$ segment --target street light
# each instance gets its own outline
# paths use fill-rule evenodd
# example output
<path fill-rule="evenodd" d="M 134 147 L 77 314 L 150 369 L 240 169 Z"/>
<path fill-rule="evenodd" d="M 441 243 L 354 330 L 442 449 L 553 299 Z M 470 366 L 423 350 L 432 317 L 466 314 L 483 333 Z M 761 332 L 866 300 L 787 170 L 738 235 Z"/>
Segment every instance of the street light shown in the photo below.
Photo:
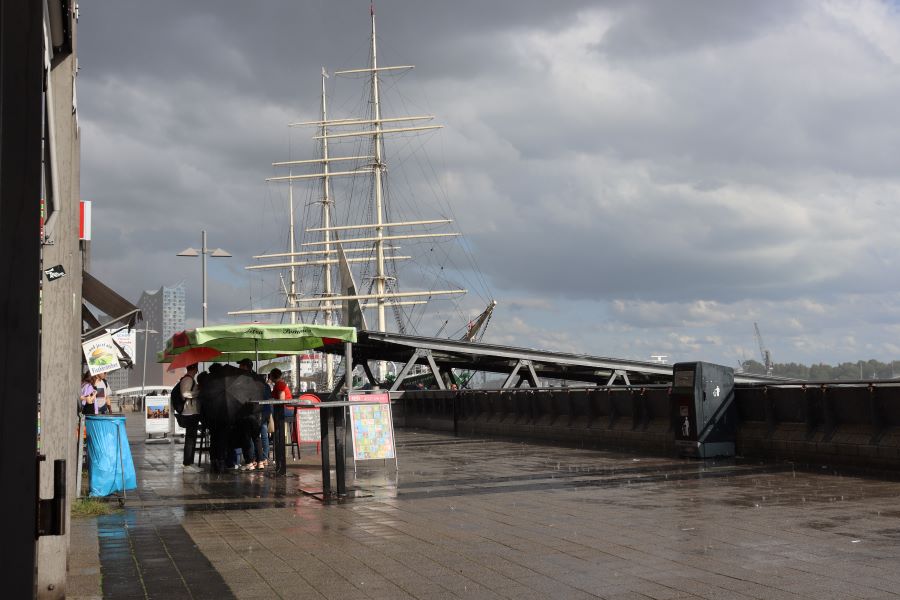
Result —
<path fill-rule="evenodd" d="M 147 344 L 149 335 L 160 333 L 147 325 L 146 324 L 144 329 L 135 329 L 136 333 L 144 333 L 143 366 L 141 392 L 141 401 L 143 406 L 145 391 L 147 360 Z"/>
<path fill-rule="evenodd" d="M 207 275 L 206 258 L 208 255 L 214 257 L 231 257 L 232 255 L 226 251 L 220 248 L 212 250 L 207 247 L 207 240 L 206 231 L 202 230 L 202 240 L 201 249 L 197 250 L 190 247 L 178 253 L 177 256 L 188 257 L 192 257 L 201 256 L 202 282 L 202 324 L 205 328 L 207 324 Z"/>

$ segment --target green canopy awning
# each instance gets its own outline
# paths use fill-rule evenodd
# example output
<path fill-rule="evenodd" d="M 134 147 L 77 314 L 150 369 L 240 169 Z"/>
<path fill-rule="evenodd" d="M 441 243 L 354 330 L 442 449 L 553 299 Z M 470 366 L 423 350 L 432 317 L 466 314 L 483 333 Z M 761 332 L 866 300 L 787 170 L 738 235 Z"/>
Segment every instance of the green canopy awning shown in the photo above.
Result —
<path fill-rule="evenodd" d="M 255 358 L 258 352 L 260 359 L 279 355 L 294 354 L 342 342 L 356 342 L 356 328 L 351 327 L 297 324 L 289 325 L 251 325 L 221 325 L 204 327 L 188 330 L 175 334 L 167 343 L 166 349 L 158 358 L 158 362 L 170 362 L 173 357 L 194 347 L 206 347 L 213 348 L 229 355 L 227 359 L 234 359 L 243 353 L 249 358 Z"/>
<path fill-rule="evenodd" d="M 277 351 L 261 352 L 257 353 L 252 351 L 248 352 L 224 352 L 212 360 L 223 363 L 230 362 L 237 362 L 245 358 L 253 360 L 268 360 L 302 354 L 310 350 L 297 350 L 293 351 L 285 350 Z M 166 354 L 166 351 L 157 352 L 157 363 L 171 363 L 174 359 L 186 350 L 179 349 L 179 352 L 172 354 Z"/>

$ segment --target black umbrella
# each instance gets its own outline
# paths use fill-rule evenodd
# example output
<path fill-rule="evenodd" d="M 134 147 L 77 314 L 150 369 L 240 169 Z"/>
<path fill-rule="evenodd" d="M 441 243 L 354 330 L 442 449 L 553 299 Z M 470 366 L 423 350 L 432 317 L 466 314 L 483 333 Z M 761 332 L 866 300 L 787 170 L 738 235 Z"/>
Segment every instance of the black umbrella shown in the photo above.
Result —
<path fill-rule="evenodd" d="M 248 371 L 227 365 L 208 375 L 200 389 L 200 410 L 202 418 L 205 422 L 217 425 L 230 425 L 234 423 L 240 418 L 259 411 L 259 405 L 252 402 L 262 400 L 263 396 L 264 384 L 260 377 Z"/>

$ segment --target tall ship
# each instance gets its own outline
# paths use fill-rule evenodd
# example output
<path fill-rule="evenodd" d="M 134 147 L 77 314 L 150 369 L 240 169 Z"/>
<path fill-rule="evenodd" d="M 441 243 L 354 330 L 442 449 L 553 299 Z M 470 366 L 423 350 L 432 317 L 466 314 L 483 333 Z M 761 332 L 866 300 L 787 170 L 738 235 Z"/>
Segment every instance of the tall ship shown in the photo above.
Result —
<path fill-rule="evenodd" d="M 459 239 L 460 233 L 454 230 L 453 208 L 440 190 L 428 201 L 421 201 L 422 185 L 412 192 L 400 189 L 409 179 L 388 169 L 390 157 L 394 163 L 415 163 L 423 148 L 422 137 L 442 128 L 431 115 L 405 115 L 387 114 L 383 89 L 387 82 L 394 88 L 399 77 L 415 68 L 411 65 L 383 66 L 379 64 L 374 5 L 370 10 L 370 54 L 368 67 L 321 72 L 321 98 L 318 119 L 288 124 L 292 128 L 310 129 L 316 150 L 315 157 L 271 163 L 280 172 L 266 181 L 287 185 L 288 242 L 286 251 L 253 256 L 258 262 L 245 268 L 251 271 L 276 271 L 284 302 L 277 306 L 230 311 L 230 316 L 287 320 L 291 323 L 347 324 L 358 328 L 477 340 L 483 335 L 496 304 L 467 246 Z M 329 113 L 329 82 L 344 78 L 361 82 L 366 90 L 358 108 L 362 116 L 333 118 Z M 480 314 L 464 309 L 459 301 L 470 290 L 461 283 L 467 270 L 473 275 L 480 296 L 487 306 Z M 318 385 L 328 390 L 334 387 L 335 369 L 331 355 L 323 356 Z M 376 378 L 385 379 L 391 366 L 375 365 Z M 300 211 L 295 201 L 296 189 L 306 189 Z M 427 311 L 431 301 L 443 304 L 443 309 Z M 296 359 L 292 359 L 291 373 L 299 373 Z M 430 331 L 418 331 L 422 326 L 434 328 Z M 449 324 L 455 321 L 462 325 L 457 329 Z M 296 228 L 298 216 L 304 226 Z M 455 263 L 466 262 L 462 269 Z"/>

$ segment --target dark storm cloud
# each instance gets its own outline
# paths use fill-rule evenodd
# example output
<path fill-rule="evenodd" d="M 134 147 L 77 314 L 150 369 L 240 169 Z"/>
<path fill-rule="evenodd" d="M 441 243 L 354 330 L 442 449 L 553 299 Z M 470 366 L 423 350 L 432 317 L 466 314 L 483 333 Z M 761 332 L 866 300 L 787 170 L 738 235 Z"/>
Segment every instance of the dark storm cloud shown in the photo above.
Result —
<path fill-rule="evenodd" d="M 402 138 L 389 148 L 389 180 L 398 214 L 455 217 L 501 305 L 495 318 L 497 341 L 635 356 L 680 349 L 739 357 L 746 349 L 747 320 L 758 319 L 785 333 L 784 351 L 807 357 L 821 347 L 836 355 L 854 326 L 882 351 L 890 351 L 889 327 L 862 322 L 841 329 L 828 323 L 851 323 L 848 313 L 864 311 L 889 324 L 895 313 L 883 308 L 896 293 L 900 131 L 900 42 L 895 11 L 874 0 L 854 4 L 790 2 L 488 2 L 420 3 L 386 0 L 378 3 L 380 64 L 417 64 L 414 73 L 385 80 L 385 109 L 389 114 L 434 113 L 447 130 L 418 138 Z M 199 246 L 199 230 L 236 256 L 210 264 L 211 316 L 252 306 L 280 304 L 278 279 L 242 270 L 253 255 L 286 247 L 285 188 L 263 183 L 276 159 L 309 158 L 316 149 L 303 132 L 285 128 L 290 121 L 316 118 L 319 108 L 319 69 L 365 67 L 368 50 L 368 2 L 84 2 L 79 32 L 78 100 L 82 127 L 82 195 L 95 202 L 94 268 L 128 296 L 183 279 L 188 282 L 189 315 L 198 316 L 199 261 L 173 257 L 184 246 Z M 438 246 L 439 261 L 429 246 L 410 243 L 422 264 L 400 265 L 406 290 L 435 279 L 478 292 L 457 308 L 442 303 L 421 317 L 424 333 L 431 333 L 454 311 L 463 322 L 482 309 L 485 293 L 461 248 Z M 367 107 L 357 78 L 331 78 L 332 116 L 345 116 Z M 297 191 L 300 206 L 312 201 L 314 193 Z M 434 154 L 434 163 L 420 159 L 422 148 Z M 424 182 L 437 176 L 440 192 Z M 515 309 L 502 313 L 504 296 Z"/>
<path fill-rule="evenodd" d="M 149 77 L 166 81 L 205 80 L 236 90 L 262 84 L 257 93 L 287 101 L 298 93 L 316 99 L 315 91 L 299 85 L 297 77 L 316 72 L 321 65 L 332 69 L 364 66 L 368 45 L 368 1 L 347 2 L 269 0 L 264 4 L 241 2 L 125 2 L 92 2 L 83 8 L 85 34 L 81 49 L 92 61 L 84 76 Z M 483 2 L 472 0 L 449 3 L 412 3 L 394 0 L 377 2 L 382 49 L 389 57 L 428 63 L 430 77 L 439 77 L 445 72 L 466 74 L 490 64 L 499 49 L 490 43 L 492 31 L 531 27 L 557 28 L 573 20 L 579 7 L 597 5 L 589 1 L 567 2 L 564 11 L 556 5 L 538 0 L 510 3 Z"/>
<path fill-rule="evenodd" d="M 766 34 L 769 30 L 794 19 L 808 2 L 801 0 L 786 0 L 779 2 L 747 2 L 740 0 L 683 0 L 679 2 L 638 2 L 623 4 L 612 25 L 596 46 L 597 50 L 614 58 L 644 58 L 741 43 L 751 38 Z"/>

